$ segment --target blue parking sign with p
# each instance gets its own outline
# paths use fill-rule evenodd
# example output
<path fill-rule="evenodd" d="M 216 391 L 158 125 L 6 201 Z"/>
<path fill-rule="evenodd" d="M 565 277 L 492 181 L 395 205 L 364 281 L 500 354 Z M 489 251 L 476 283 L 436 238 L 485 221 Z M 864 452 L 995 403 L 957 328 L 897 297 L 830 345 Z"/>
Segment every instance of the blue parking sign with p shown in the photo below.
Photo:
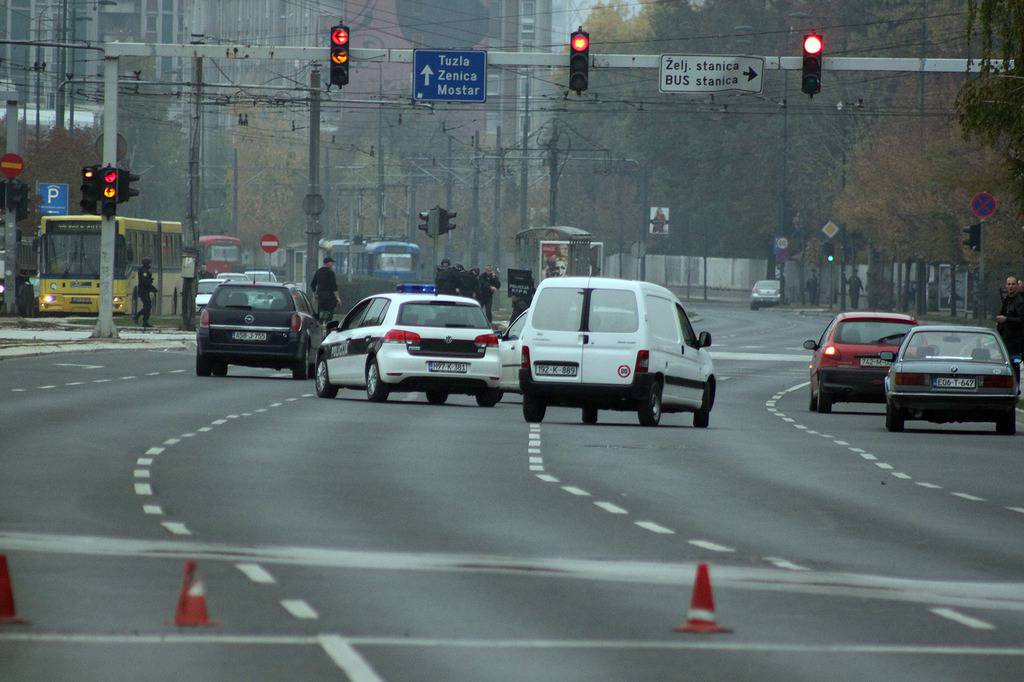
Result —
<path fill-rule="evenodd" d="M 38 192 L 40 199 L 39 212 L 43 215 L 67 215 L 69 203 L 69 185 L 65 183 L 38 183 Z"/>

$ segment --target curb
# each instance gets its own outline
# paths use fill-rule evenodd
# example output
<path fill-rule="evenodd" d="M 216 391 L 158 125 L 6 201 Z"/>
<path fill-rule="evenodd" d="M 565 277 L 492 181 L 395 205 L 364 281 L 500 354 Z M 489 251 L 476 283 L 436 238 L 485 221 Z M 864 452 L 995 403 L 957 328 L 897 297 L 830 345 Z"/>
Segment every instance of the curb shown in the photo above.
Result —
<path fill-rule="evenodd" d="M 143 350 L 190 350 L 194 348 L 194 343 L 182 340 L 170 340 L 168 341 L 127 341 L 115 342 L 111 341 L 78 343 L 18 345 L 0 348 L 0 361 L 12 358 L 19 358 L 71 352 L 88 352 L 114 350 L 132 351 Z"/>

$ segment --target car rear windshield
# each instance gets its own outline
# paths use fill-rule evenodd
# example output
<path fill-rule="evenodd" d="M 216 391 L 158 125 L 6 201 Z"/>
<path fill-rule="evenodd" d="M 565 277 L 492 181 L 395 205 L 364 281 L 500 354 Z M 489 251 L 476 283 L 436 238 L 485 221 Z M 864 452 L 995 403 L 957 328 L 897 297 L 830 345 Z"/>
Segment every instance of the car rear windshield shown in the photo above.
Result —
<path fill-rule="evenodd" d="M 201 281 L 198 283 L 197 292 L 199 294 L 212 294 L 218 285 L 223 282 L 217 281 L 213 281 L 207 282 Z"/>
<path fill-rule="evenodd" d="M 631 333 L 636 331 L 640 327 L 635 293 L 625 290 L 595 289 L 591 293 L 588 330 L 592 332 Z"/>
<path fill-rule="evenodd" d="M 755 283 L 755 288 L 762 289 L 780 289 L 780 282 L 777 280 L 762 280 Z"/>
<path fill-rule="evenodd" d="M 839 324 L 836 332 L 835 341 L 839 343 L 881 346 L 899 346 L 905 334 L 915 326 L 907 322 L 893 321 L 867 320 L 852 320 Z"/>
<path fill-rule="evenodd" d="M 532 317 L 532 326 L 536 329 L 547 331 L 572 331 L 579 332 L 581 327 L 584 293 L 583 289 L 560 287 L 551 287 L 543 290 L 535 302 Z"/>
<path fill-rule="evenodd" d="M 279 287 L 239 286 L 222 286 L 215 291 L 210 305 L 213 307 L 247 309 L 269 311 L 289 311 L 294 310 L 294 306 L 289 289 Z"/>
<path fill-rule="evenodd" d="M 992 333 L 980 332 L 938 331 L 917 332 L 908 339 L 902 356 L 903 360 L 937 360 L 941 361 L 952 360 L 962 362 L 1006 362 L 1006 358 L 996 336 Z"/>
<path fill-rule="evenodd" d="M 485 329 L 490 328 L 480 306 L 471 304 L 466 304 L 444 301 L 404 302 L 399 311 L 397 323 L 403 325 L 426 327 L 459 328 Z"/>

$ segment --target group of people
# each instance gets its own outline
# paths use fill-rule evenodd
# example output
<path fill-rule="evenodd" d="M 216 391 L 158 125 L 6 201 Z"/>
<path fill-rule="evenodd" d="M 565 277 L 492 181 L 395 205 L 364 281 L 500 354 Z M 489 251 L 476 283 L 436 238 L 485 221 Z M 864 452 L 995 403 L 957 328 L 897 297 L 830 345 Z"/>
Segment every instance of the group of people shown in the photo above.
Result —
<path fill-rule="evenodd" d="M 999 313 L 996 317 L 997 331 L 1004 342 L 1012 359 L 1011 363 L 1018 381 L 1020 381 L 1021 361 L 1024 354 L 1024 283 L 1017 277 L 1010 275 L 1006 280 Z"/>
<path fill-rule="evenodd" d="M 451 265 L 450 260 L 443 258 L 435 273 L 435 283 L 439 294 L 456 295 L 472 298 L 480 302 L 484 310 L 488 322 L 493 322 L 493 315 L 492 308 L 494 296 L 501 287 L 501 281 L 495 268 L 491 265 L 487 265 L 482 271 L 475 267 L 467 270 L 462 264 Z"/>

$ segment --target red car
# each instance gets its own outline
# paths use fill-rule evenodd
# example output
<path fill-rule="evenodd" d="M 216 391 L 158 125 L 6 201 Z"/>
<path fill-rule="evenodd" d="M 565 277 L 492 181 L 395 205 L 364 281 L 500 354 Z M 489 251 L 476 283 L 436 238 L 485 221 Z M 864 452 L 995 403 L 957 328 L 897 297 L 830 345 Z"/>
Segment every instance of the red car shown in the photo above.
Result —
<path fill-rule="evenodd" d="M 809 410 L 829 414 L 835 402 L 885 403 L 884 380 L 891 363 L 880 358 L 878 353 L 897 350 L 906 333 L 918 323 L 913 317 L 901 314 L 868 312 L 852 312 L 838 314 L 827 327 L 818 341 L 809 340 L 804 343 L 804 348 L 815 351 L 810 363 L 810 397 Z"/>

